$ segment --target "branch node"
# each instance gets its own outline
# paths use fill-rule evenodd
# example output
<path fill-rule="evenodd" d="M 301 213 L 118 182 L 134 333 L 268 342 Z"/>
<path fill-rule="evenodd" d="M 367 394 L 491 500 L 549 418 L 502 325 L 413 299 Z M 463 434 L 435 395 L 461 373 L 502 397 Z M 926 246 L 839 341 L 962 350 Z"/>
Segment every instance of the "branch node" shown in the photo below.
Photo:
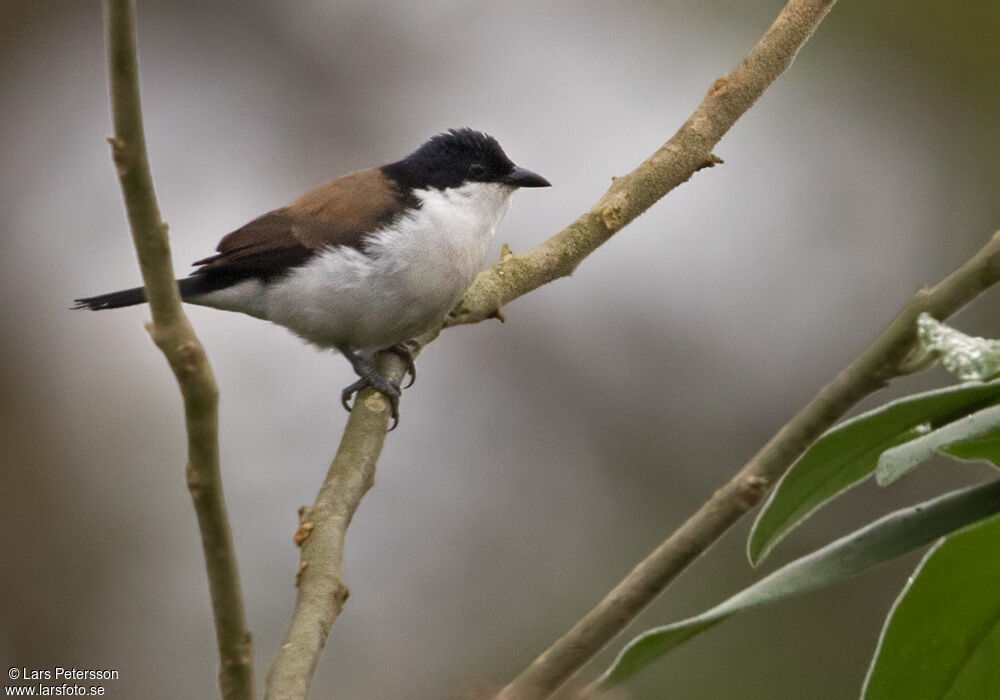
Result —
<path fill-rule="evenodd" d="M 714 167 L 716 165 L 724 163 L 724 160 L 713 153 L 710 153 L 708 157 L 703 162 L 696 166 L 695 173 L 703 169 Z"/>
<path fill-rule="evenodd" d="M 726 94 L 729 89 L 729 79 L 726 77 L 721 77 L 714 81 L 709 89 L 708 94 L 709 97 L 720 97 Z"/>
<path fill-rule="evenodd" d="M 449 320 L 455 320 L 456 322 L 463 317 L 469 315 L 470 309 L 466 302 L 466 298 L 463 298 L 454 309 L 451 310 L 446 318 L 446 325 Z"/>
<path fill-rule="evenodd" d="M 350 596 L 350 592 L 348 587 L 341 583 L 336 588 L 333 593 L 334 599 L 341 608 L 343 607 Z M 327 627 L 327 633 L 329 628 Z"/>
<path fill-rule="evenodd" d="M 298 528 L 293 538 L 293 540 L 296 546 L 301 548 L 304 543 L 308 540 L 314 529 L 314 524 L 311 522 L 302 522 Z"/>
<path fill-rule="evenodd" d="M 900 359 L 896 367 L 896 371 L 902 375 L 909 375 L 929 368 L 935 364 L 939 359 L 937 354 L 927 349 L 920 343 L 916 343 L 902 359 Z"/>
<path fill-rule="evenodd" d="M 304 574 L 308 567 L 308 561 L 300 561 L 299 566 L 295 575 L 295 587 L 299 588 L 301 584 L 302 578 Z"/>
<path fill-rule="evenodd" d="M 188 489 L 194 494 L 200 494 L 202 486 L 202 480 L 199 471 L 192 464 L 188 463 L 185 468 L 185 476 Z"/>
<path fill-rule="evenodd" d="M 760 476 L 756 475 L 749 475 L 738 484 L 738 497 L 741 506 L 745 511 L 749 510 L 758 504 L 765 494 L 769 484 L 767 480 Z"/>
<path fill-rule="evenodd" d="M 622 205 L 607 205 L 601 209 L 600 215 L 606 230 L 614 231 L 620 228 L 622 224 Z"/>
<path fill-rule="evenodd" d="M 116 168 L 116 171 L 119 177 L 124 177 L 132 166 L 134 159 L 130 157 L 126 142 L 122 139 L 115 136 L 106 138 L 112 149 L 112 158 Z"/>
<path fill-rule="evenodd" d="M 200 345 L 195 340 L 190 339 L 174 347 L 174 357 L 176 361 L 177 368 L 186 374 L 190 375 L 196 372 L 204 356 Z"/>

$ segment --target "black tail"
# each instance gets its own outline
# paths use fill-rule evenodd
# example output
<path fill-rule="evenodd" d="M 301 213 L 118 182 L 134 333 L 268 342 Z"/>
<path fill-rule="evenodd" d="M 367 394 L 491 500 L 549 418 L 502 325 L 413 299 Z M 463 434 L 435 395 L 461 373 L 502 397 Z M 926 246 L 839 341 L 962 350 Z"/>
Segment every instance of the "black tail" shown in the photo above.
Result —
<path fill-rule="evenodd" d="M 92 297 L 76 299 L 73 309 L 103 310 L 138 305 L 147 301 L 143 286 Z M 220 277 L 212 277 L 197 274 L 178 281 L 180 291 L 182 299 L 220 289 L 230 285 L 234 282 Z"/>
<path fill-rule="evenodd" d="M 144 288 L 139 287 L 87 298 L 75 299 L 74 309 L 85 309 L 98 310 L 118 308 L 140 304 L 146 301 Z"/>

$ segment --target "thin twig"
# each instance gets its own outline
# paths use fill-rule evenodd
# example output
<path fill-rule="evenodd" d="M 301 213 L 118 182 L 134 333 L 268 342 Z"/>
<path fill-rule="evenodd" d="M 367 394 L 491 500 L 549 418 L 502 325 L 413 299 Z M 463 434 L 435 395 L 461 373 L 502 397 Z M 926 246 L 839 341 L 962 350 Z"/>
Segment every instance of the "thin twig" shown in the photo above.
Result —
<path fill-rule="evenodd" d="M 146 151 L 140 102 L 133 8 L 131 0 L 106 0 L 105 9 L 111 96 L 115 135 L 110 140 L 152 317 L 147 329 L 171 366 L 183 396 L 188 442 L 187 481 L 197 515 L 207 569 L 220 658 L 219 684 L 224 698 L 236 700 L 254 698 L 253 652 L 250 633 L 247 628 L 237 565 L 223 495 L 219 465 L 217 418 L 218 390 L 207 357 L 183 311 L 172 265 L 166 224 L 161 220 Z"/>
<path fill-rule="evenodd" d="M 362 498 L 372 486 L 376 464 L 384 443 L 389 420 L 389 406 L 384 396 L 368 388 L 357 396 L 336 455 L 313 505 L 301 509 L 295 541 L 301 548 L 300 563 L 296 577 L 297 595 L 291 622 L 276 659 L 267 674 L 265 700 L 298 700 L 306 697 L 321 652 L 325 645 L 332 624 L 342 611 L 349 592 L 343 580 L 343 553 L 347 530 Z M 395 382 L 401 381 L 405 370 L 403 362 L 394 355 L 378 357 L 377 369 Z"/>

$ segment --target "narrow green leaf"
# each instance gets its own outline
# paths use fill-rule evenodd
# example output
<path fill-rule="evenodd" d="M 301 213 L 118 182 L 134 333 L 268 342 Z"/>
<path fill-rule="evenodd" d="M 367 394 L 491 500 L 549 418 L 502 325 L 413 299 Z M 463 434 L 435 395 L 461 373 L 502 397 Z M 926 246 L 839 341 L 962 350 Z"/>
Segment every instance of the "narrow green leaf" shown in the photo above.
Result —
<path fill-rule="evenodd" d="M 882 631 L 874 658 L 865 681 L 863 696 L 867 700 L 908 699 L 995 700 L 1000 694 L 1000 518 L 994 518 L 937 542 L 924 558 L 895 603 Z"/>
<path fill-rule="evenodd" d="M 611 666 L 595 683 L 604 688 L 615 686 L 685 641 L 736 613 L 795 594 L 816 589 L 841 580 L 872 566 L 886 561 L 929 543 L 941 536 L 1000 511 L 1000 480 L 976 487 L 956 491 L 912 507 L 894 512 L 857 531 L 783 567 L 701 615 L 645 632 L 628 643 Z"/>
<path fill-rule="evenodd" d="M 964 461 L 986 462 L 995 467 L 1000 467 L 1000 430 L 973 440 L 948 446 L 942 449 L 949 457 Z"/>
<path fill-rule="evenodd" d="M 952 445 L 982 438 L 1000 428 L 1000 406 L 992 406 L 961 418 L 927 434 L 887 450 L 879 457 L 876 469 L 876 482 L 882 486 L 889 485 L 908 473 L 924 462 L 941 453 L 944 448 Z"/>
<path fill-rule="evenodd" d="M 843 492 L 867 479 L 875 469 L 878 457 L 883 451 L 910 440 L 973 411 L 992 405 L 1000 399 L 1000 380 L 987 383 L 969 383 L 905 397 L 848 420 L 830 430 L 809 447 L 777 484 L 757 516 L 748 541 L 748 558 L 755 567 L 793 529 L 814 512 Z"/>

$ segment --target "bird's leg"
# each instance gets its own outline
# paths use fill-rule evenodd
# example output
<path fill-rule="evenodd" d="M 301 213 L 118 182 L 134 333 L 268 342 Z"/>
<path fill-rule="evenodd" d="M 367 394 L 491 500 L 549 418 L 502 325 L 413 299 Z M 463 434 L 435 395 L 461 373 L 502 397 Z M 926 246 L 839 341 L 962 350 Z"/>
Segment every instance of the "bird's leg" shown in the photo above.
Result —
<path fill-rule="evenodd" d="M 344 389 L 341 396 L 342 404 L 346 410 L 351 411 L 351 397 L 365 388 L 371 387 L 382 393 L 389 402 L 393 423 L 390 430 L 395 428 L 399 420 L 398 408 L 401 391 L 399 384 L 381 375 L 370 362 L 348 347 L 338 347 L 338 351 L 351 363 L 355 372 L 360 379 Z"/>
<path fill-rule="evenodd" d="M 394 345 L 379 351 L 378 354 L 389 353 L 395 354 L 402 359 L 406 366 L 406 375 L 409 375 L 410 379 L 409 383 L 404 388 L 408 388 L 414 384 L 416 376 L 415 359 L 415 353 L 420 350 L 421 346 L 420 342 L 415 337 L 408 340 Z"/>

